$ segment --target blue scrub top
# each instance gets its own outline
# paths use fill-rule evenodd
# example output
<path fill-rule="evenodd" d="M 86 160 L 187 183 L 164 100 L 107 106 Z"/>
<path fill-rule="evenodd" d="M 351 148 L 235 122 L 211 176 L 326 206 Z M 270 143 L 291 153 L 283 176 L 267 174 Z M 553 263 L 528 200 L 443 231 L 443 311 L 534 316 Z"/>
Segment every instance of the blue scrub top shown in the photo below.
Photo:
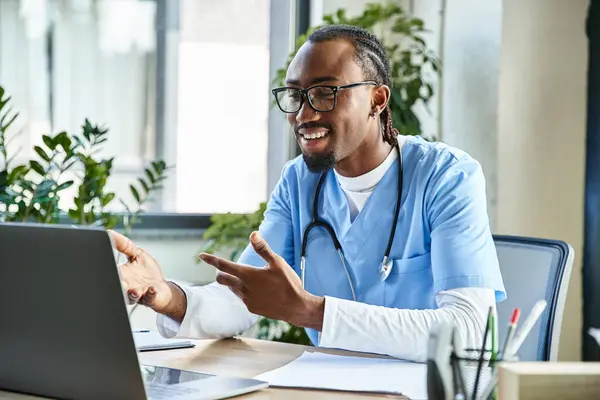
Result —
<path fill-rule="evenodd" d="M 320 216 L 332 226 L 341 244 L 358 301 L 369 304 L 402 309 L 437 309 L 435 294 L 440 291 L 464 287 L 484 287 L 494 289 L 497 301 L 503 301 L 506 296 L 495 247 L 490 229 L 486 203 L 485 180 L 480 164 L 463 151 L 441 143 L 428 142 L 419 137 L 410 137 L 402 149 L 404 167 L 402 201 L 391 254 L 393 266 L 388 279 L 381 282 L 379 271 L 392 226 L 397 196 L 399 164 L 396 160 L 376 187 L 355 220 L 351 223 L 349 205 L 333 171 L 329 171 L 324 181 L 319 206 Z M 281 178 L 268 201 L 263 223 L 259 230 L 274 251 L 283 257 L 300 276 L 300 259 L 302 239 L 305 228 L 314 219 L 312 214 L 314 193 L 320 174 L 309 172 L 301 156 L 285 164 Z M 330 237 L 325 229 L 317 227 L 311 230 L 307 241 L 305 289 L 314 294 L 352 300 L 352 293 L 343 267 Z M 248 245 L 238 261 L 247 265 L 264 266 L 266 262 Z M 306 330 L 313 343 L 318 343 L 318 333 L 311 329 Z"/>

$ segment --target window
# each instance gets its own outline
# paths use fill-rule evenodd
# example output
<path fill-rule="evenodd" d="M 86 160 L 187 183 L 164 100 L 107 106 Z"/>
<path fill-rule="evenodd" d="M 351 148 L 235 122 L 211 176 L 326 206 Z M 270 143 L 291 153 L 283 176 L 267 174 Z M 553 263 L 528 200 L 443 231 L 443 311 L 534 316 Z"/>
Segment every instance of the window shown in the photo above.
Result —
<path fill-rule="evenodd" d="M 176 155 L 175 188 L 170 211 L 210 213 L 230 212 L 253 212 L 266 197 L 268 132 L 268 120 L 270 103 L 269 38 L 270 0 L 223 0 L 216 2 L 209 0 L 187 0 L 182 2 L 179 54 L 177 129 L 165 132 L 165 140 L 176 142 Z"/>
<path fill-rule="evenodd" d="M 20 112 L 17 129 L 21 132 L 12 147 L 13 152 L 19 148 L 18 159 L 26 162 L 34 155 L 33 146 L 41 142 L 41 135 L 63 131 L 79 134 L 85 119 L 109 129 L 108 139 L 100 154 L 106 158 L 115 156 L 112 177 L 108 184 L 119 196 L 130 200 L 128 186 L 139 176 L 147 162 L 154 158 L 156 66 L 156 36 L 155 25 L 156 1 L 51 1 L 1 0 L 0 5 L 0 82 L 11 96 L 14 109 Z M 61 194 L 61 208 L 71 206 L 75 192 L 75 185 Z M 119 209 L 119 202 L 114 201 L 115 209 Z"/>
<path fill-rule="evenodd" d="M 102 155 L 115 158 L 110 187 L 120 198 L 131 199 L 128 187 L 143 173 L 143 168 L 157 157 L 164 158 L 173 168 L 163 191 L 148 210 L 163 213 L 193 213 L 252 212 L 268 197 L 268 184 L 269 130 L 275 126 L 282 136 L 290 134 L 282 128 L 283 115 L 273 124 L 270 90 L 273 68 L 282 67 L 290 48 L 281 38 L 289 36 L 291 12 L 289 3 L 282 1 L 276 29 L 281 29 L 277 45 L 278 65 L 274 65 L 271 38 L 278 34 L 270 24 L 273 11 L 270 0 L 117 0 L 85 1 L 65 0 L 34 2 L 23 0 L 1 0 L 0 5 L 0 82 L 12 97 L 13 108 L 21 112 L 17 129 L 22 132 L 13 148 L 20 147 L 19 158 L 25 160 L 33 156 L 33 146 L 41 141 L 41 135 L 63 131 L 80 132 L 85 118 L 110 130 Z M 169 10 L 177 10 L 175 28 L 157 31 Z M 62 207 L 71 205 L 75 191 L 62 193 Z M 120 204 L 115 200 L 113 210 L 121 210 Z M 280 156 L 275 167 L 280 172 Z"/>

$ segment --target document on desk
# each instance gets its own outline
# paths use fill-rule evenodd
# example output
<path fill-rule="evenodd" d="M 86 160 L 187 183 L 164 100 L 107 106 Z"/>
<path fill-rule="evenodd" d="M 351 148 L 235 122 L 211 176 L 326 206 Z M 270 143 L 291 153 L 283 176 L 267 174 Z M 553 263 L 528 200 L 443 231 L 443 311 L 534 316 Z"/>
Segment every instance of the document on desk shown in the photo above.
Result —
<path fill-rule="evenodd" d="M 427 372 L 426 365 L 398 360 L 377 358 L 334 355 L 320 353 L 304 352 L 299 358 L 280 368 L 261 374 L 255 378 L 269 382 L 270 386 L 276 387 L 305 388 L 404 395 L 411 399 L 427 399 Z"/>
<path fill-rule="evenodd" d="M 194 347 L 194 344 L 188 340 L 163 338 L 158 332 L 148 331 L 142 331 L 140 332 L 133 332 L 133 336 L 136 347 L 138 351 L 143 351 L 162 350 Z"/>

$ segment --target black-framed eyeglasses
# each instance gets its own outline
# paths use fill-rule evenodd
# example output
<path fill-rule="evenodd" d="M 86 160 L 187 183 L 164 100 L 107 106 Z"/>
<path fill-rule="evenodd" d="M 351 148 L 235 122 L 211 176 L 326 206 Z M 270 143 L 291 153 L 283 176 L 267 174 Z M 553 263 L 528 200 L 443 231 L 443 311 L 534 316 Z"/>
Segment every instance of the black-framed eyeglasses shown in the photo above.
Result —
<path fill-rule="evenodd" d="M 337 103 L 337 95 L 339 91 L 349 89 L 363 85 L 379 85 L 374 81 L 364 81 L 340 86 L 326 85 L 318 85 L 312 86 L 306 89 L 302 89 L 287 87 L 274 88 L 272 92 L 280 109 L 285 113 L 295 113 L 300 110 L 306 97 L 310 105 L 315 111 L 322 112 L 328 112 L 333 110 Z"/>

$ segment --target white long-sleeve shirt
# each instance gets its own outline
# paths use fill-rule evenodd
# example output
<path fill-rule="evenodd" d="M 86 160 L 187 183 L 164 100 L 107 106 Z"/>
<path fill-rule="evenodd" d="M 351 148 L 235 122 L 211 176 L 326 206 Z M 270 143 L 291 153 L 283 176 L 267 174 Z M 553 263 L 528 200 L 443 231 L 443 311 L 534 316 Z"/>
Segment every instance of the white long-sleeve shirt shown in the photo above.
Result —
<path fill-rule="evenodd" d="M 422 361 L 426 359 L 427 342 L 430 328 L 436 323 L 445 322 L 453 323 L 460 333 L 462 343 L 467 347 L 473 348 L 481 345 L 487 314 L 490 306 L 495 307 L 495 298 L 493 289 L 479 288 L 460 288 L 438 293 L 436 300 L 439 308 L 434 310 L 410 310 L 389 308 L 329 297 L 325 297 L 325 309 L 323 327 L 317 346 L 389 355 L 407 360 Z M 187 298 L 187 311 L 184 319 L 180 325 L 164 315 L 157 316 L 157 328 L 164 337 L 182 337 L 198 339 L 206 338 L 217 339 L 230 337 L 241 334 L 250 328 L 257 321 L 258 316 L 250 313 L 241 300 L 226 287 L 217 283 L 201 287 L 190 287 L 182 286 Z"/>
<path fill-rule="evenodd" d="M 383 354 L 414 361 L 425 361 L 429 331 L 434 324 L 442 322 L 452 323 L 457 327 L 464 345 L 473 348 L 481 345 L 489 307 L 495 307 L 495 293 L 493 289 L 471 287 L 442 291 L 436 294 L 437 310 L 417 310 L 397 309 L 372 305 L 326 296 L 323 327 L 317 346 Z M 217 283 L 201 287 L 182 287 L 187 297 L 188 308 L 184 319 L 180 325 L 164 316 L 159 316 L 157 322 L 160 333 L 166 337 L 225 338 L 243 333 L 257 321 L 258 316 L 249 313 L 242 301 L 227 288 Z M 336 175 L 348 200 L 353 220 L 360 211 L 375 187 L 398 155 L 393 150 L 381 165 L 364 175 L 351 178 Z"/>

